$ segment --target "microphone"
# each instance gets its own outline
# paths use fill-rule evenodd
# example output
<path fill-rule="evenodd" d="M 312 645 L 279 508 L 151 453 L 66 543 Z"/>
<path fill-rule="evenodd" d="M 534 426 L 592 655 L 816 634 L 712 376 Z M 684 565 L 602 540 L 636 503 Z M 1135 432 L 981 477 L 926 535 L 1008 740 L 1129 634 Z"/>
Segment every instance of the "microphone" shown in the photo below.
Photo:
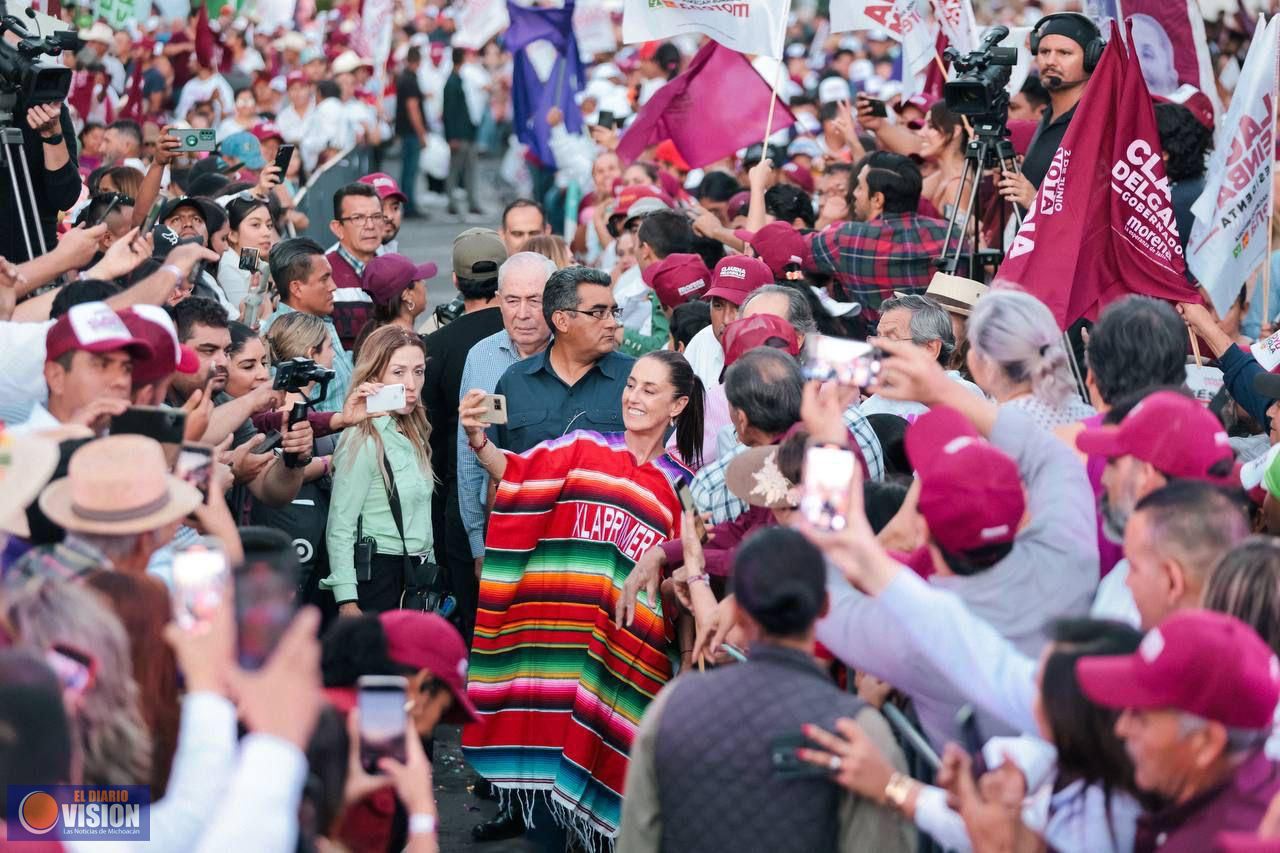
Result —
<path fill-rule="evenodd" d="M 1083 84 L 1087 82 L 1089 78 L 1079 78 L 1075 80 L 1068 81 L 1056 76 L 1043 77 L 1045 88 L 1050 91 L 1063 91 Z"/>

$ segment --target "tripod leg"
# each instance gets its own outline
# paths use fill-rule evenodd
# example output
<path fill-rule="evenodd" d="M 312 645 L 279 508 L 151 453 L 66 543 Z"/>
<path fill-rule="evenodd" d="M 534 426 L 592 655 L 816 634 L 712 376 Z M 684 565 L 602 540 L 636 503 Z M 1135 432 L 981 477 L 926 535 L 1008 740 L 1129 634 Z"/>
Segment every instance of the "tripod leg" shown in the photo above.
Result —
<path fill-rule="evenodd" d="M 25 149 L 19 147 L 19 152 L 22 165 L 26 191 L 26 200 L 30 203 L 33 221 L 32 226 L 42 254 L 46 254 L 48 250 L 39 218 L 39 209 L 33 187 L 30 166 L 25 155 Z"/>
<path fill-rule="evenodd" d="M 25 154 L 20 141 L 16 144 L 6 138 L 3 143 L 15 206 L 18 213 L 19 224 L 24 238 L 28 259 L 37 257 L 34 251 L 27 219 L 27 211 L 18 179 L 17 168 L 18 161 L 25 163 Z"/>

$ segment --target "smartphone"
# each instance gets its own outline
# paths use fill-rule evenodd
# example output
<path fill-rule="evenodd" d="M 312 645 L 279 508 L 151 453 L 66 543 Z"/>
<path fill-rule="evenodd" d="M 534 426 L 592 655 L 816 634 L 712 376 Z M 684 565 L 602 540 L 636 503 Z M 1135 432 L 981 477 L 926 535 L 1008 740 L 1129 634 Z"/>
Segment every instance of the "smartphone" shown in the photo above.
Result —
<path fill-rule="evenodd" d="M 255 454 L 261 454 L 273 451 L 280 447 L 282 440 L 282 433 L 277 430 L 272 430 L 263 437 L 253 448 L 251 452 Z"/>
<path fill-rule="evenodd" d="M 598 118 L 598 126 L 611 129 L 615 126 L 616 120 L 613 112 L 609 111 L 600 111 Z"/>
<path fill-rule="evenodd" d="M 404 741 L 406 726 L 407 679 L 402 676 L 365 675 L 357 679 L 359 719 L 360 761 L 367 773 L 378 773 L 377 762 L 383 757 L 392 757 L 401 762 L 405 761 Z"/>
<path fill-rule="evenodd" d="M 291 144 L 281 144 L 274 160 L 274 165 L 278 167 L 280 180 L 283 181 L 287 172 L 295 150 L 295 145 Z"/>
<path fill-rule="evenodd" d="M 506 424 L 508 420 L 508 414 L 506 406 L 506 399 L 504 395 L 490 394 L 485 396 L 484 401 L 486 412 L 479 418 L 483 423 L 492 424 Z"/>
<path fill-rule="evenodd" d="M 851 451 L 831 446 L 819 445 L 807 449 L 804 465 L 802 496 L 800 502 L 800 510 L 807 521 L 815 527 L 831 531 L 842 531 L 847 524 L 847 509 L 849 485 L 857 466 L 856 458 Z"/>
<path fill-rule="evenodd" d="M 164 203 L 163 199 L 157 199 L 148 212 L 141 226 L 139 233 L 142 236 L 149 234 L 153 229 L 164 207 Z"/>
<path fill-rule="evenodd" d="M 802 372 L 806 379 L 824 381 L 834 380 L 845 386 L 867 388 L 878 376 L 882 367 L 882 351 L 864 341 L 815 334 L 806 336 L 803 355 Z"/>
<path fill-rule="evenodd" d="M 803 747 L 814 748 L 815 744 L 810 743 L 800 732 L 776 736 L 770 743 L 770 754 L 774 775 L 780 778 L 787 779 L 830 778 L 831 772 L 828 768 L 820 767 L 798 758 L 797 750 Z"/>
<path fill-rule="evenodd" d="M 298 604 L 296 593 L 297 584 L 296 567 L 280 565 L 268 559 L 251 559 L 234 572 L 234 600 L 237 631 L 237 655 L 239 666 L 246 670 L 260 669 L 270 657 L 293 618 Z"/>
<path fill-rule="evenodd" d="M 681 482 L 677 489 L 677 494 L 684 512 L 692 512 L 697 514 L 696 506 L 689 486 L 685 483 Z"/>
<path fill-rule="evenodd" d="M 213 462 L 213 451 L 210 446 L 195 444 L 182 444 L 174 468 L 174 475 L 197 488 L 207 501 Z"/>
<path fill-rule="evenodd" d="M 260 252 L 259 248 L 247 247 L 240 250 L 238 266 L 240 270 L 251 272 L 259 272 Z"/>
<path fill-rule="evenodd" d="M 864 96 L 859 96 L 858 101 L 860 105 L 858 111 L 872 117 L 888 117 L 887 106 L 885 101 Z"/>
<path fill-rule="evenodd" d="M 169 131 L 170 135 L 177 137 L 179 141 L 177 151 L 182 153 L 195 152 L 213 152 L 217 147 L 216 129 L 207 128 L 193 128 L 191 129 L 173 129 Z"/>
<path fill-rule="evenodd" d="M 380 390 L 366 398 L 367 413 L 373 414 L 399 410 L 406 406 L 406 390 L 404 384 L 384 385 Z"/>
<path fill-rule="evenodd" d="M 210 537 L 203 537 L 199 542 L 174 554 L 172 566 L 172 585 L 174 620 L 181 629 L 190 630 L 209 623 L 226 595 L 230 578 L 230 570 L 227 557 L 218 540 Z"/>
<path fill-rule="evenodd" d="M 181 445 L 184 438 L 186 411 L 165 406 L 133 406 L 121 414 L 112 417 L 109 430 L 109 434 L 137 434 L 150 437 L 162 444 Z"/>

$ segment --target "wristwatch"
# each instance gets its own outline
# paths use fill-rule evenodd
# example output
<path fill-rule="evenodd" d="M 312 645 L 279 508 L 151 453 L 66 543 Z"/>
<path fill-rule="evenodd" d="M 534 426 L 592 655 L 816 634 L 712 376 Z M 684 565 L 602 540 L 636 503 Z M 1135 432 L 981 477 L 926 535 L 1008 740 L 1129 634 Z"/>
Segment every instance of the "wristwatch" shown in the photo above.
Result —
<path fill-rule="evenodd" d="M 914 786 L 914 780 L 899 772 L 894 772 L 884 790 L 884 800 L 896 809 L 902 810 Z"/>
<path fill-rule="evenodd" d="M 43 144 L 48 145 L 58 145 L 62 143 L 64 139 L 63 133 L 58 133 L 49 137 L 42 137 Z"/>

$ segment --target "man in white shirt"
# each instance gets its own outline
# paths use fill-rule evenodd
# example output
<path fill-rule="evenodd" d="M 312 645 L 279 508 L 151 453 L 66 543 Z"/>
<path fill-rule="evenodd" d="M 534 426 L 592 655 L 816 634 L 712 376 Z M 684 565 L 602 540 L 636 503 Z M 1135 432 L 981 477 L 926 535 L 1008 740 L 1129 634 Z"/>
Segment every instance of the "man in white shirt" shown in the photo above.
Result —
<path fill-rule="evenodd" d="M 232 112 L 234 104 L 234 92 L 226 80 L 212 69 L 201 66 L 193 61 L 197 76 L 188 81 L 183 87 L 175 113 L 175 118 L 180 121 L 187 121 L 188 114 L 197 103 L 212 101 L 214 110 L 214 125 L 220 123 L 224 115 L 228 115 Z"/>
<path fill-rule="evenodd" d="M 762 262 L 738 256 L 721 260 L 713 274 L 712 285 L 704 297 L 710 301 L 711 325 L 694 335 L 686 349 L 684 355 L 707 389 L 720 386 L 725 359 L 722 341 L 725 327 L 738 318 L 740 307 L 752 291 L 759 287 L 773 283 L 773 275 Z"/>

